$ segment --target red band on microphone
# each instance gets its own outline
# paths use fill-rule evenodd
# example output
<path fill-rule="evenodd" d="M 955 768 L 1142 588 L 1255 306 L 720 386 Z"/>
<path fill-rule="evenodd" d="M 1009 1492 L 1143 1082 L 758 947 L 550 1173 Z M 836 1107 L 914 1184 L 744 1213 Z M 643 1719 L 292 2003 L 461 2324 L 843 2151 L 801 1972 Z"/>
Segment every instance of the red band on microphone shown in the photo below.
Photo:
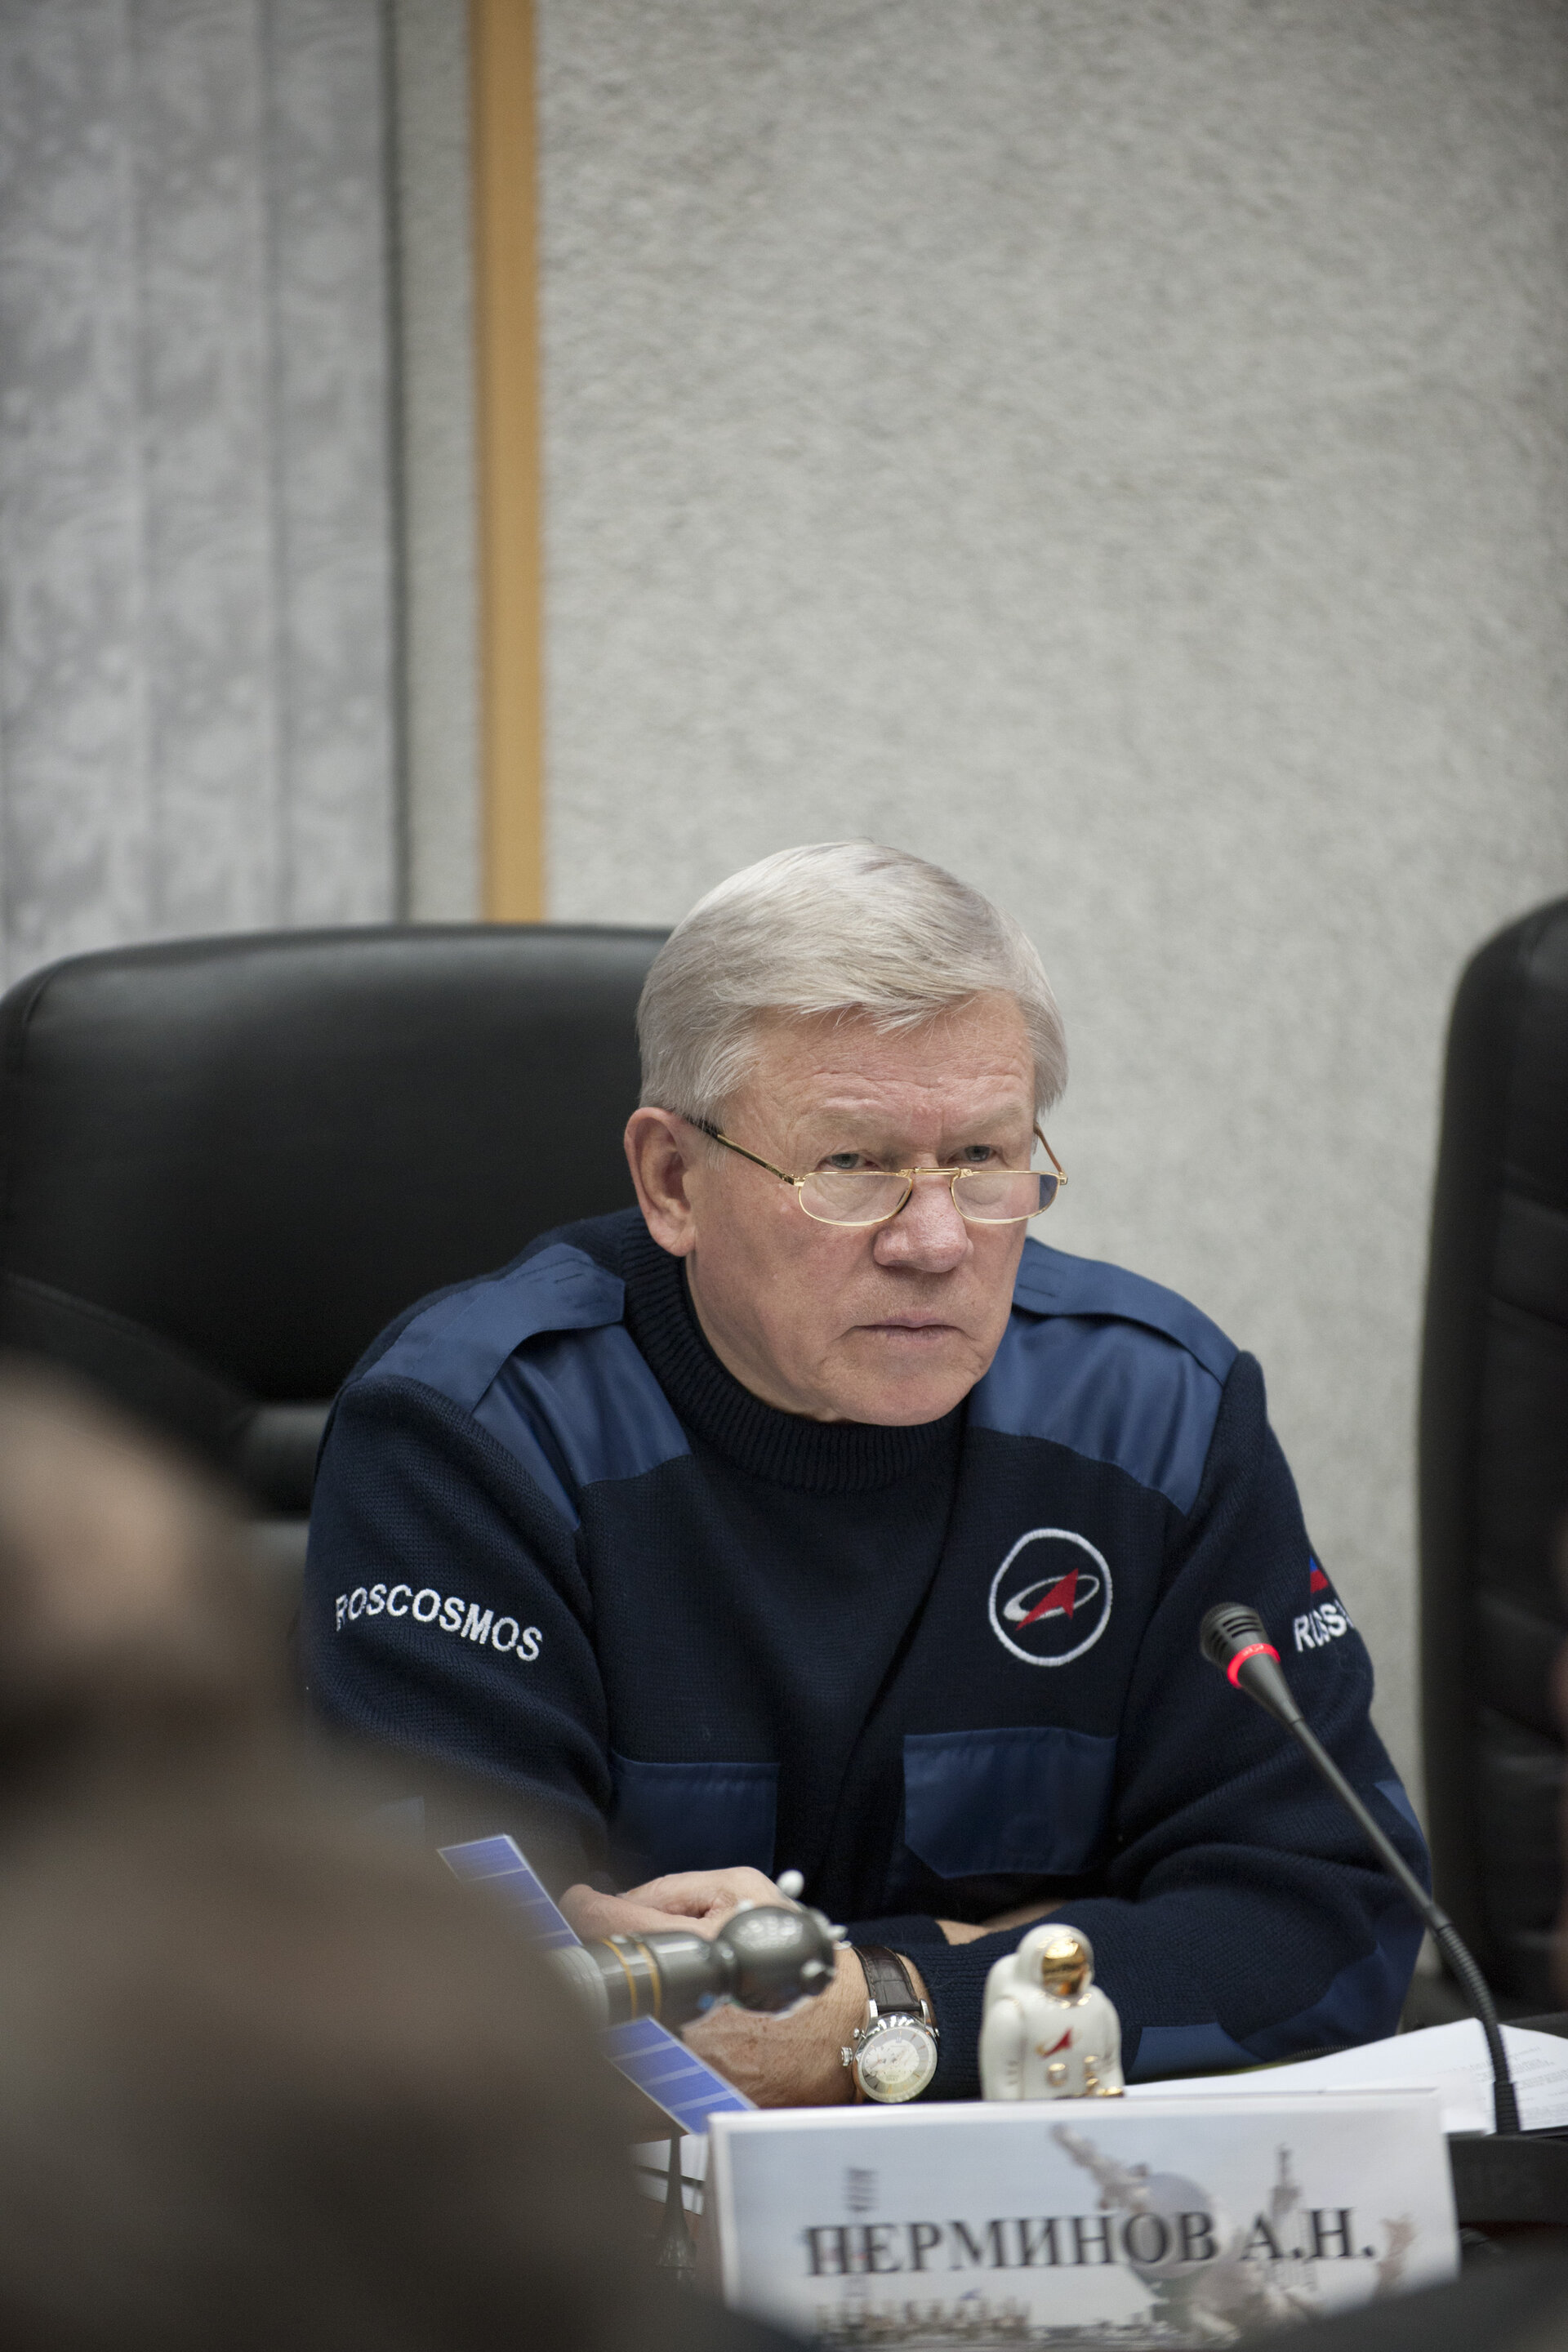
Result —
<path fill-rule="evenodd" d="M 1258 1641 L 1250 1644 L 1239 1652 L 1226 1668 L 1227 1678 L 1234 1687 L 1239 1687 L 1237 1679 L 1240 1669 L 1247 1660 L 1258 1654 L 1267 1654 L 1279 1664 L 1279 1653 L 1269 1643 Z"/>

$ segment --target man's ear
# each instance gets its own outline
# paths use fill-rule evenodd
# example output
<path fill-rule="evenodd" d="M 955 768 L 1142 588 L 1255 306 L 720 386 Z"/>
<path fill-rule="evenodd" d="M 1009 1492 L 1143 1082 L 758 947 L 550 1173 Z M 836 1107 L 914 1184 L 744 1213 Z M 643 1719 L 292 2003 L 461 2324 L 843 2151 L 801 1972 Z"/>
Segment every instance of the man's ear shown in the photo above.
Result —
<path fill-rule="evenodd" d="M 697 1238 L 694 1203 L 689 1192 L 689 1179 L 697 1163 L 698 1138 L 687 1122 L 658 1108 L 640 1108 L 630 1116 L 625 1133 L 625 1148 L 638 1202 L 652 1238 L 670 1254 L 682 1258 L 692 1251 Z"/>

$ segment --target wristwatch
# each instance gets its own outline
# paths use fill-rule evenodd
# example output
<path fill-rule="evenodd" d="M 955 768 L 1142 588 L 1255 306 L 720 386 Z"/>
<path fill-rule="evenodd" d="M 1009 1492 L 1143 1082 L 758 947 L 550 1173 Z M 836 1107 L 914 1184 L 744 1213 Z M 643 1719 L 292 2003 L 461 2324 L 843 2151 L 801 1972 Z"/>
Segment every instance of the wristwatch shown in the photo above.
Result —
<path fill-rule="evenodd" d="M 852 2046 L 840 2048 L 841 2063 L 852 2072 L 858 2098 L 884 2104 L 900 2103 L 915 2098 L 927 2088 L 936 2071 L 939 2032 L 929 2008 L 916 1990 L 905 1962 L 892 1951 L 881 1947 L 853 1947 L 868 1980 L 868 2012 L 865 2023 L 855 2032 Z"/>

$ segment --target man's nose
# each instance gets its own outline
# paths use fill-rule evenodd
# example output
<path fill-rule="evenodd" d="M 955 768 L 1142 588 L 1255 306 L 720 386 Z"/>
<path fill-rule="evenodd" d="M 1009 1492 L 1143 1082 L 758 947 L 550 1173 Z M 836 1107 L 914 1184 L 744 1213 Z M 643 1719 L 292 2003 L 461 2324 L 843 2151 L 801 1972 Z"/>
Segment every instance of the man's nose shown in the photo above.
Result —
<path fill-rule="evenodd" d="M 878 1230 L 874 1255 L 878 1263 L 925 1272 L 952 1271 L 967 1255 L 972 1245 L 968 1229 L 952 1198 L 951 1171 L 929 1171 L 917 1175 L 911 1196 L 899 1214 Z"/>

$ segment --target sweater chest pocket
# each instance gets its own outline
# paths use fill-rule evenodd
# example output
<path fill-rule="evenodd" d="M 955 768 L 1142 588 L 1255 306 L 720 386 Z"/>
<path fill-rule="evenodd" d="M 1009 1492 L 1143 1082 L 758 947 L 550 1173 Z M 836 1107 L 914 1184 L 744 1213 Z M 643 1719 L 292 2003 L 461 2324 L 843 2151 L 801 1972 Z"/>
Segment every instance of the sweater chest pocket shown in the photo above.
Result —
<path fill-rule="evenodd" d="M 649 1762 L 611 1754 L 614 1802 L 609 1826 L 612 1843 L 622 1864 L 647 1877 L 678 1872 L 749 1865 L 772 1875 L 775 1839 L 778 1767 L 776 1762 Z"/>
<path fill-rule="evenodd" d="M 945 1879 L 1011 1874 L 1072 1877 L 1092 1867 L 1101 1853 L 1110 1820 L 1117 1745 L 1115 1739 L 1058 1727 L 1027 1727 L 905 1736 L 903 1748 L 905 1843 L 928 1868 Z"/>

